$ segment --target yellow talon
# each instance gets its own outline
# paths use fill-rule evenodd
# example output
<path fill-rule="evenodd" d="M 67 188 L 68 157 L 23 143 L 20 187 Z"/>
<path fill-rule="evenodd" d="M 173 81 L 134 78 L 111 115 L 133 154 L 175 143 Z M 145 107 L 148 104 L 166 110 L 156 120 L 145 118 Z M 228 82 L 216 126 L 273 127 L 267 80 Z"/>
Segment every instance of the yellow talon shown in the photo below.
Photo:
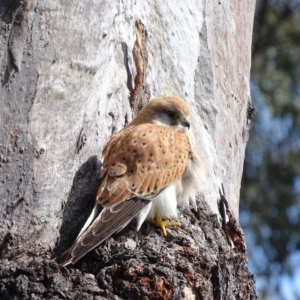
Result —
<path fill-rule="evenodd" d="M 155 219 L 151 220 L 151 223 L 158 227 L 162 230 L 163 236 L 166 236 L 167 234 L 166 227 L 174 226 L 179 227 L 181 226 L 181 223 L 179 222 L 171 222 L 168 220 L 162 220 L 161 216 L 160 215 L 156 215 Z"/>

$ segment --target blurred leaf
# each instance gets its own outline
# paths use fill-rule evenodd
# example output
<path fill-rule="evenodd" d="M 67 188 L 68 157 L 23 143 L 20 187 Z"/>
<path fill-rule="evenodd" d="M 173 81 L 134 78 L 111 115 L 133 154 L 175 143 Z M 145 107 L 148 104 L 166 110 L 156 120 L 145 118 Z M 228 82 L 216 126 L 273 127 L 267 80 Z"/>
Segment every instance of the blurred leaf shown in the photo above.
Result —
<path fill-rule="evenodd" d="M 278 278 L 286 276 L 291 277 L 295 276 L 296 267 L 290 264 L 290 258 L 296 253 L 300 253 L 300 235 L 299 231 L 300 201 L 300 1 L 283 1 L 259 0 L 257 4 L 254 26 L 251 81 L 252 101 L 256 107 L 257 115 L 251 125 L 250 137 L 246 153 L 241 195 L 241 216 L 240 221 L 246 232 L 250 259 L 250 263 L 257 278 L 263 282 L 260 292 L 262 299 L 273 299 L 277 292 L 283 291 Z M 279 299 L 287 299 L 283 293 Z"/>

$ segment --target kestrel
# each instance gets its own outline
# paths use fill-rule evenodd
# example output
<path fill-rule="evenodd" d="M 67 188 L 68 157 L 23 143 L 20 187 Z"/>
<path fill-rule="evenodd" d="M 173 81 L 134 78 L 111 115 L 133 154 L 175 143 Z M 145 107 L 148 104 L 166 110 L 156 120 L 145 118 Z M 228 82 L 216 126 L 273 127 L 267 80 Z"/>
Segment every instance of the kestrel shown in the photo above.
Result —
<path fill-rule="evenodd" d="M 195 203 L 196 192 L 198 188 L 196 175 L 199 164 L 194 148 L 194 137 L 190 128 L 189 116 L 191 112 L 186 102 L 180 97 L 168 97 L 156 98 L 149 102 L 129 124 L 110 139 L 103 150 L 103 168 L 100 175 L 101 183 L 97 194 L 95 206 L 90 216 L 78 236 L 72 247 L 61 256 L 61 264 L 66 265 L 76 262 L 86 254 L 114 233 L 125 227 L 133 218 L 137 218 L 137 230 L 139 230 L 143 222 L 147 219 L 162 229 L 162 234 L 166 236 L 166 226 L 180 226 L 180 222 L 171 222 L 167 219 L 177 215 L 177 203 Z"/>

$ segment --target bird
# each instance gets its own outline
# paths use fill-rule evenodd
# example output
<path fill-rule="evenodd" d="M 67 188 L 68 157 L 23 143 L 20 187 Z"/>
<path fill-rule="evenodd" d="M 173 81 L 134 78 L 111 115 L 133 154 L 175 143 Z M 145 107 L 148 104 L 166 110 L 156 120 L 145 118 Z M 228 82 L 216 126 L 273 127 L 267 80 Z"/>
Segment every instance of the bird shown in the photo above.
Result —
<path fill-rule="evenodd" d="M 137 232 L 146 219 L 161 229 L 163 236 L 167 235 L 166 227 L 181 226 L 179 222 L 170 221 L 170 218 L 177 217 L 177 207 L 179 203 L 191 204 L 195 207 L 197 192 L 199 188 L 197 172 L 200 168 L 199 159 L 197 155 L 194 135 L 190 127 L 190 110 L 188 104 L 181 98 L 176 96 L 157 97 L 148 102 L 128 125 L 111 137 L 105 146 L 102 153 L 103 165 L 100 175 L 101 182 L 97 194 L 94 209 L 79 234 L 73 245 L 60 256 L 60 264 L 64 266 L 75 263 L 87 253 L 104 241 L 114 233 L 120 231 L 135 218 L 137 219 Z"/>

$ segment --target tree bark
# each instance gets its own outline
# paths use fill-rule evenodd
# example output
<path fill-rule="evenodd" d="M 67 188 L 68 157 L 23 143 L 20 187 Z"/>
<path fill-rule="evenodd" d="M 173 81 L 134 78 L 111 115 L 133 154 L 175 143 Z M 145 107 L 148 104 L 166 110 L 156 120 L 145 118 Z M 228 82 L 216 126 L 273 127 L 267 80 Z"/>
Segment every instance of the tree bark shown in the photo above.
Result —
<path fill-rule="evenodd" d="M 250 96 L 249 85 L 251 42 L 255 0 L 223 2 L 209 1 L 179 2 L 175 5 L 150 1 L 136 2 L 103 1 L 87 2 L 68 2 L 7 0 L 0 3 L 0 60 L 0 99 L 2 108 L 0 112 L 0 193 L 2 201 L 0 208 L 0 298 L 7 299 L 206 299 L 256 299 L 254 281 L 247 269 L 247 258 L 242 231 L 237 222 L 239 195 L 245 148 L 248 136 Z M 180 208 L 181 229 L 170 229 L 166 239 L 151 225 L 145 224 L 137 234 L 133 224 L 116 234 L 72 267 L 64 269 L 51 259 L 71 245 L 92 208 L 99 181 L 101 150 L 111 135 L 126 125 L 141 107 L 153 97 L 175 95 L 184 98 L 190 105 L 202 165 L 201 188 L 197 209 Z M 222 223 L 217 200 L 222 199 L 228 223 Z M 219 194 L 223 183 L 226 199 Z"/>

